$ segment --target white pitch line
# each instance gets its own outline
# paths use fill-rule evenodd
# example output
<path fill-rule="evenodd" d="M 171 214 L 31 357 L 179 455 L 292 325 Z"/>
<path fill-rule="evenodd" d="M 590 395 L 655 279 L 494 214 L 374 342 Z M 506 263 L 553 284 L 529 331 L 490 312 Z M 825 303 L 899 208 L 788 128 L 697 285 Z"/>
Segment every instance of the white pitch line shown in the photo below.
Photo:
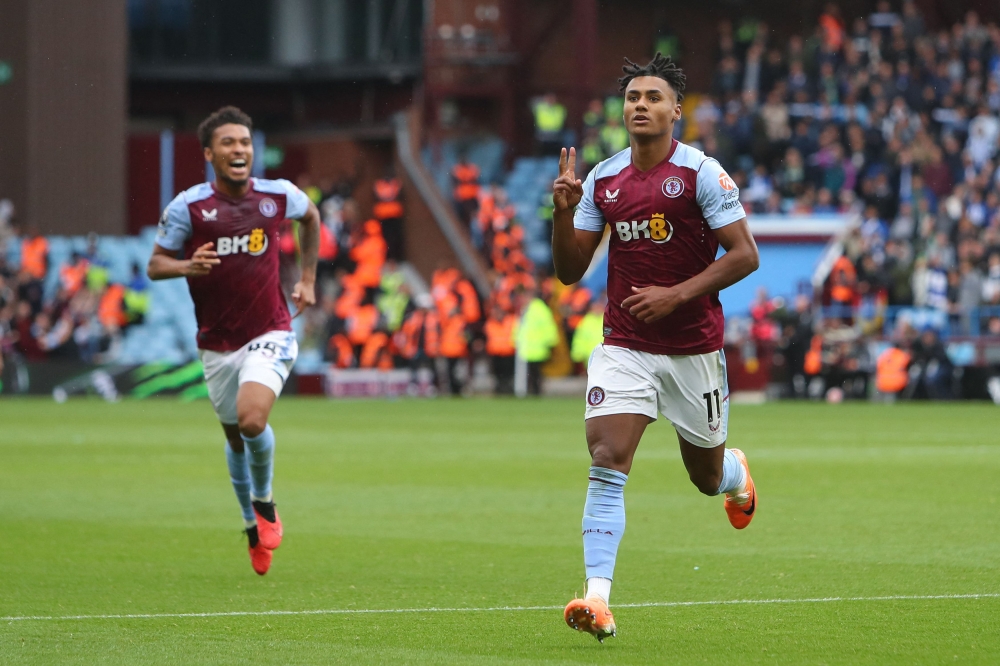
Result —
<path fill-rule="evenodd" d="M 129 619 L 196 618 L 259 616 L 355 615 L 366 614 L 445 613 L 514 612 L 562 610 L 564 606 L 500 606 L 496 607 L 480 607 L 376 609 L 340 609 L 245 611 L 189 613 L 110 614 L 96 615 L 44 616 L 14 616 L 0 617 L 2 622 L 31 621 Z M 948 595 L 903 595 L 860 597 L 834 597 L 791 599 L 749 599 L 636 603 L 615 605 L 614 609 L 627 608 L 677 607 L 698 606 L 784 604 L 872 601 L 935 600 L 985 599 L 1000 598 L 1000 593 L 975 593 Z"/>

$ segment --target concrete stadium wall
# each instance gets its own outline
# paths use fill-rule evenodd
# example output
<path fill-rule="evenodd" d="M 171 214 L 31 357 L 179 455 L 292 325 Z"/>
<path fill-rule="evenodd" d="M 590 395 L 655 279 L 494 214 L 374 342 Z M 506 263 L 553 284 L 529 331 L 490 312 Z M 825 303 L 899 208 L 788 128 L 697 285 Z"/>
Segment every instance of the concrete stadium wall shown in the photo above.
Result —
<path fill-rule="evenodd" d="M 0 58 L 11 65 L 14 76 L 0 91 L 0 196 L 13 199 L 21 220 L 47 233 L 97 232 L 122 233 L 125 229 L 125 195 L 127 36 L 125 0 L 30 0 L 0 0 Z"/>

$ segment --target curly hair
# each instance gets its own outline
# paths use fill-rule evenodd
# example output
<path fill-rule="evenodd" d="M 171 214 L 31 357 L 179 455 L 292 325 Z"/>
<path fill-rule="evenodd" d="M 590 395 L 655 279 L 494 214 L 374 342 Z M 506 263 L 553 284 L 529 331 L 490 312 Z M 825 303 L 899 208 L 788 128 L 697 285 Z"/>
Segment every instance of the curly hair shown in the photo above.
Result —
<path fill-rule="evenodd" d="M 244 125 L 252 132 L 253 127 L 251 117 L 235 106 L 225 106 L 210 115 L 198 126 L 197 133 L 202 146 L 205 148 L 210 148 L 213 135 L 215 130 L 221 126 L 227 124 L 233 124 Z"/>
<path fill-rule="evenodd" d="M 669 56 L 664 56 L 661 52 L 657 52 L 652 60 L 643 67 L 625 57 L 625 65 L 621 68 L 626 75 L 618 79 L 621 93 L 625 93 L 628 85 L 634 78 L 644 76 L 651 76 L 663 79 L 669 84 L 676 94 L 678 102 L 683 100 L 686 83 L 686 76 L 683 72 L 672 60 Z"/>

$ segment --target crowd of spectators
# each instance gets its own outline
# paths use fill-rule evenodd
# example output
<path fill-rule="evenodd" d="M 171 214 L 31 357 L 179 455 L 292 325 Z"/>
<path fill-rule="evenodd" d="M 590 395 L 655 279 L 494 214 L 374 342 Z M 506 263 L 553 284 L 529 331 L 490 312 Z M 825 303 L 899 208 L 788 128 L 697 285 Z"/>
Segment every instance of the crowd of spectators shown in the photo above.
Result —
<path fill-rule="evenodd" d="M 811 31 L 776 41 L 763 21 L 748 20 L 735 27 L 728 20 L 720 23 L 719 60 L 710 91 L 687 116 L 696 145 L 720 160 L 741 188 L 741 199 L 750 213 L 851 213 L 856 221 L 818 301 L 823 317 L 810 314 L 807 334 L 797 324 L 796 308 L 776 308 L 770 317 L 791 316 L 769 329 L 769 341 L 787 349 L 800 379 L 823 374 L 831 385 L 854 387 L 854 378 L 874 372 L 878 360 L 865 357 L 869 335 L 887 333 L 921 367 L 936 366 L 924 357 L 941 356 L 940 335 L 1000 335 L 1000 26 L 982 23 L 974 10 L 948 29 L 930 31 L 915 1 L 905 0 L 899 6 L 880 0 L 871 16 L 846 21 L 835 4 L 828 5 Z M 938 314 L 916 324 L 912 318 L 891 316 L 899 308 L 921 308 Z M 933 386 L 923 393 L 941 395 L 941 388 Z"/>
<path fill-rule="evenodd" d="M 378 214 L 380 209 L 403 218 L 405 214 L 399 188 L 390 177 L 377 182 L 374 216 L 365 220 L 348 184 L 327 192 L 301 178 L 300 185 L 318 203 L 323 219 L 319 271 L 319 307 L 307 314 L 303 345 L 321 348 L 324 360 L 339 369 L 409 369 L 413 391 L 424 391 L 427 385 L 456 396 L 470 390 L 478 359 L 487 360 L 497 394 L 515 393 L 516 355 L 525 360 L 525 391 L 538 394 L 541 389 L 541 366 L 550 359 L 553 349 L 574 333 L 591 300 L 569 299 L 574 290 L 558 290 L 551 279 L 541 279 L 523 249 L 524 233 L 502 187 L 480 185 L 477 167 L 463 161 L 456 168 L 453 198 L 457 215 L 473 231 L 488 268 L 492 288 L 485 299 L 461 271 L 444 263 L 432 273 L 428 294 L 414 294 L 386 239 L 386 217 Z M 283 241 L 284 265 L 295 266 L 297 249 L 292 241 Z M 556 318 L 565 312 L 568 328 L 561 337 Z M 294 272 L 290 270 L 285 282 L 294 283 Z"/>
<path fill-rule="evenodd" d="M 89 236 L 86 252 L 73 252 L 68 261 L 56 266 L 51 265 L 48 239 L 29 227 L 21 234 L 12 220 L 14 207 L 0 203 L 5 218 L 0 224 L 4 231 L 0 236 L 0 362 L 28 362 L 53 359 L 99 363 L 113 358 L 125 328 L 143 322 L 149 305 L 148 282 L 142 270 L 136 265 L 128 284 L 111 282 L 107 262 L 98 249 L 98 238 L 94 235 Z M 20 240 L 20 260 L 14 265 L 7 262 L 7 244 L 14 240 Z M 59 276 L 56 287 L 47 297 L 45 285 L 51 270 Z"/>

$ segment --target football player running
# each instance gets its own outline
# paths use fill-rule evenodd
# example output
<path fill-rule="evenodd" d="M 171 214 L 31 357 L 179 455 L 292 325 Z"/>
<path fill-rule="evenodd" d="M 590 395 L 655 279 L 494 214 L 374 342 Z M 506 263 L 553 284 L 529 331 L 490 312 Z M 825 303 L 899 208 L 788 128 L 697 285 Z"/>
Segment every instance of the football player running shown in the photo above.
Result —
<path fill-rule="evenodd" d="M 705 495 L 723 495 L 726 515 L 734 528 L 744 529 L 754 517 L 758 500 L 745 455 L 738 449 L 726 449 L 729 399 L 723 344 L 724 319 L 718 293 L 758 268 L 758 252 L 734 183 L 716 160 L 672 138 L 675 123 L 679 120 L 686 76 L 670 59 L 659 54 L 644 67 L 627 60 L 619 84 L 624 97 L 624 120 L 631 146 L 597 165 L 583 182 L 575 175 L 576 149 L 562 150 L 559 176 L 554 185 L 553 261 L 558 279 L 570 285 L 583 278 L 609 224 L 608 301 L 604 321 L 604 343 L 595 349 L 589 361 L 585 422 L 587 441 L 592 460 L 582 526 L 587 587 L 585 598 L 569 602 L 563 616 L 570 627 L 595 635 L 601 641 L 617 632 L 608 606 L 617 552 L 625 527 L 624 489 L 637 447 L 646 427 L 662 414 L 675 428 L 683 461 L 693 484 Z M 727 252 L 716 260 L 720 244 Z"/>
<path fill-rule="evenodd" d="M 254 157 L 251 118 L 235 107 L 224 107 L 204 120 L 198 131 L 205 158 L 214 168 L 215 181 L 194 186 L 178 195 L 164 211 L 155 247 L 146 272 L 152 280 L 186 277 L 194 305 L 198 328 L 197 340 L 210 399 L 227 438 L 225 449 L 230 478 L 242 511 L 252 567 L 260 575 L 267 573 L 284 531 L 271 494 L 275 437 L 267 419 L 295 361 L 298 349 L 290 314 L 279 280 L 279 225 L 285 218 L 300 219 L 301 276 L 290 297 L 298 312 L 315 304 L 315 280 L 320 224 L 320 213 L 305 194 L 286 180 L 267 180 L 250 177 Z"/>

